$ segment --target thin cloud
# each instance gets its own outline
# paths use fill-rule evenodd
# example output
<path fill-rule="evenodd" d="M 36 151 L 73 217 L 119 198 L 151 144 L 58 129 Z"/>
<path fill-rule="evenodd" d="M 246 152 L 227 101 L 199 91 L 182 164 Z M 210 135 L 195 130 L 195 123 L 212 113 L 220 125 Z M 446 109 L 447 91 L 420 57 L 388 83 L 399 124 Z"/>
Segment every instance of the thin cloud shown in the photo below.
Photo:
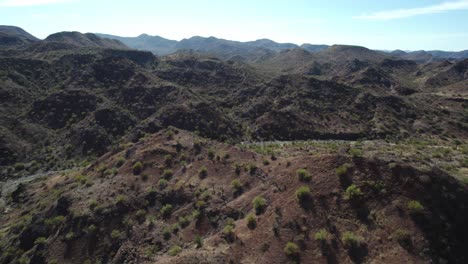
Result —
<path fill-rule="evenodd" d="M 383 11 L 370 14 L 361 15 L 352 17 L 354 19 L 369 20 L 388 20 L 406 18 L 421 15 L 440 13 L 451 11 L 460 10 L 468 10 L 468 0 L 461 0 L 463 1 L 445 2 L 440 4 L 429 6 L 417 8 L 403 9 L 399 9 Z"/>
<path fill-rule="evenodd" d="M 0 6 L 5 7 L 24 7 L 31 6 L 46 5 L 59 3 L 68 2 L 71 0 L 4 0 L 0 1 Z"/>

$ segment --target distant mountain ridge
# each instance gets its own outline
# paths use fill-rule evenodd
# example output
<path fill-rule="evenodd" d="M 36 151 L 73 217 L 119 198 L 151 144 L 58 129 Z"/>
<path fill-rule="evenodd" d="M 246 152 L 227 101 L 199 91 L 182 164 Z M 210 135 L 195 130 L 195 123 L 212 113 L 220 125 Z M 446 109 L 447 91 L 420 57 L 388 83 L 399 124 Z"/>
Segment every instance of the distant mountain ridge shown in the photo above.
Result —
<path fill-rule="evenodd" d="M 0 26 L 0 47 L 22 46 L 31 44 L 46 45 L 53 43 L 60 43 L 80 47 L 95 47 L 121 49 L 133 49 L 149 51 L 157 55 L 162 56 L 189 50 L 214 56 L 226 60 L 255 63 L 270 60 L 281 53 L 289 50 L 302 49 L 312 54 L 321 53 L 320 57 L 327 57 L 327 53 L 334 57 L 339 53 L 343 56 L 349 56 L 359 60 L 361 55 L 372 56 L 376 59 L 382 59 L 387 54 L 393 58 L 423 62 L 450 60 L 462 60 L 468 58 L 468 50 L 456 52 L 435 50 L 427 51 L 409 51 L 395 50 L 386 52 L 368 49 L 364 47 L 345 45 L 318 45 L 305 43 L 299 46 L 293 43 L 280 43 L 267 39 L 243 42 L 223 39 L 214 37 L 206 37 L 196 36 L 178 41 L 164 38 L 160 36 L 153 36 L 146 34 L 142 34 L 136 37 L 125 37 L 107 34 L 96 33 L 60 32 L 52 34 L 42 41 L 19 27 L 11 26 Z M 301 53 L 295 50 L 297 56 Z"/>

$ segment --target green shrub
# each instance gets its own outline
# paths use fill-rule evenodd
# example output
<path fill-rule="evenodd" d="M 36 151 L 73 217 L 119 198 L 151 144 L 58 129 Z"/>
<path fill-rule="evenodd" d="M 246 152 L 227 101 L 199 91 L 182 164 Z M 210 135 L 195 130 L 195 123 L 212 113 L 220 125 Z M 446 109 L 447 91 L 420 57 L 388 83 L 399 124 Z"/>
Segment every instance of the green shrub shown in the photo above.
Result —
<path fill-rule="evenodd" d="M 161 189 L 165 189 L 168 185 L 168 181 L 165 179 L 160 179 L 158 182 L 158 187 Z"/>
<path fill-rule="evenodd" d="M 126 161 L 125 158 L 121 157 L 120 157 L 116 160 L 115 167 L 117 167 L 117 168 L 122 166 L 125 162 Z"/>
<path fill-rule="evenodd" d="M 349 164 L 345 164 L 337 168 L 336 169 L 336 174 L 338 177 L 342 177 L 346 175 L 347 174 L 349 169 L 352 166 Z"/>
<path fill-rule="evenodd" d="M 254 214 L 251 213 L 247 215 L 246 219 L 248 228 L 253 229 L 256 227 L 256 218 Z"/>
<path fill-rule="evenodd" d="M 173 207 L 171 204 L 165 204 L 160 210 L 161 215 L 164 217 L 168 217 L 172 213 Z"/>
<path fill-rule="evenodd" d="M 241 165 L 236 163 L 235 165 L 234 163 L 234 167 L 236 175 L 240 175 L 242 167 Z"/>
<path fill-rule="evenodd" d="M 166 167 L 170 167 L 172 164 L 173 159 L 172 155 L 168 154 L 164 156 L 164 162 Z"/>
<path fill-rule="evenodd" d="M 234 179 L 231 183 L 231 185 L 235 193 L 237 193 L 241 192 L 243 187 L 239 179 Z"/>
<path fill-rule="evenodd" d="M 190 221 L 189 217 L 185 216 L 186 217 L 179 217 L 179 221 L 178 221 L 181 227 L 183 228 L 187 227 L 190 223 Z"/>
<path fill-rule="evenodd" d="M 194 241 L 197 248 L 201 248 L 203 245 L 203 241 L 201 237 L 202 236 L 197 235 L 195 238 L 195 241 Z"/>
<path fill-rule="evenodd" d="M 319 231 L 315 233 L 314 237 L 316 241 L 321 242 L 325 242 L 328 238 L 328 232 L 324 229 L 320 229 Z"/>
<path fill-rule="evenodd" d="M 173 170 L 169 169 L 165 169 L 163 172 L 162 176 L 166 179 L 168 179 L 172 177 L 173 175 Z"/>
<path fill-rule="evenodd" d="M 263 213 L 266 207 L 266 201 L 263 197 L 259 196 L 258 196 L 254 198 L 252 202 L 254 208 L 256 212 L 256 214 L 260 214 Z"/>
<path fill-rule="evenodd" d="M 116 198 L 116 203 L 117 205 L 121 205 L 125 203 L 127 200 L 127 196 L 123 195 L 118 195 Z"/>
<path fill-rule="evenodd" d="M 215 156 L 215 154 L 214 150 L 210 149 L 208 151 L 208 158 L 211 160 L 213 160 Z"/>
<path fill-rule="evenodd" d="M 46 219 L 45 221 L 45 225 L 50 227 L 54 227 L 58 225 L 63 223 L 65 221 L 65 217 L 63 216 L 54 216 L 56 217 Z"/>
<path fill-rule="evenodd" d="M 180 230 L 180 225 L 178 223 L 174 223 L 171 227 L 171 232 L 175 234 L 179 232 L 178 231 Z"/>
<path fill-rule="evenodd" d="M 146 211 L 142 209 L 141 209 L 137 211 L 135 215 L 138 220 L 140 221 L 144 220 L 146 215 Z"/>
<path fill-rule="evenodd" d="M 88 202 L 89 203 L 89 207 L 92 211 L 93 210 L 98 206 L 98 202 L 95 200 L 93 199 Z"/>
<path fill-rule="evenodd" d="M 114 229 L 111 233 L 111 235 L 110 235 L 113 240 L 119 240 L 123 238 L 123 233 L 118 230 Z"/>
<path fill-rule="evenodd" d="M 132 168 L 134 176 L 135 175 L 139 175 L 143 170 L 143 164 L 139 161 L 135 163 Z"/>
<path fill-rule="evenodd" d="M 345 247 L 351 248 L 360 246 L 362 242 L 362 237 L 356 235 L 352 232 L 351 231 L 347 231 L 343 233 L 341 239 Z"/>
<path fill-rule="evenodd" d="M 312 178 L 311 176 L 306 169 L 302 168 L 300 169 L 298 169 L 297 172 L 296 171 L 298 177 L 300 181 L 307 182 L 311 180 Z"/>
<path fill-rule="evenodd" d="M 168 251 L 168 254 L 171 256 L 175 256 L 179 254 L 182 250 L 182 248 L 180 246 L 176 245 L 172 246 Z"/>
<path fill-rule="evenodd" d="M 249 164 L 248 167 L 247 167 L 250 174 L 250 175 L 254 175 L 256 172 L 258 168 L 257 167 L 255 164 Z"/>
<path fill-rule="evenodd" d="M 284 249 L 284 253 L 289 257 L 297 257 L 299 255 L 300 249 L 298 245 L 292 242 L 288 242 L 285 246 Z"/>
<path fill-rule="evenodd" d="M 47 238 L 45 237 L 38 237 L 34 242 L 34 244 L 38 245 L 42 245 L 46 244 L 47 240 Z"/>
<path fill-rule="evenodd" d="M 167 228 L 164 228 L 162 233 L 163 235 L 163 237 L 165 240 L 169 240 L 171 236 L 172 232 L 172 231 L 169 227 L 165 227 Z"/>
<path fill-rule="evenodd" d="M 204 178 L 208 175 L 208 172 L 206 167 L 204 166 L 202 166 L 199 171 L 199 177 L 203 179 Z"/>
<path fill-rule="evenodd" d="M 227 224 L 223 229 L 223 233 L 225 237 L 228 241 L 233 241 L 235 239 L 234 226 L 230 224 Z"/>
<path fill-rule="evenodd" d="M 13 166 L 16 171 L 21 171 L 25 169 L 25 165 L 22 163 L 15 163 Z"/>
<path fill-rule="evenodd" d="M 407 203 L 407 207 L 410 213 L 411 214 L 415 215 L 423 213 L 424 209 L 424 207 L 420 202 L 415 200 L 412 200 Z"/>
<path fill-rule="evenodd" d="M 74 239 L 75 237 L 75 236 L 74 232 L 70 232 L 72 231 L 68 232 L 65 236 L 65 240 L 67 241 L 70 241 Z"/>
<path fill-rule="evenodd" d="M 357 200 L 363 197 L 363 193 L 360 188 L 353 184 L 349 185 L 351 186 L 348 186 L 345 192 L 345 198 L 349 200 Z"/>
<path fill-rule="evenodd" d="M 306 201 L 311 198 L 311 192 L 309 187 L 307 186 L 300 186 L 296 191 L 296 196 L 300 202 L 302 202 Z"/>
<path fill-rule="evenodd" d="M 404 247 L 408 247 L 410 246 L 412 242 L 411 239 L 411 235 L 409 231 L 405 229 L 398 229 L 394 234 L 395 239 L 399 242 L 398 243 Z"/>
<path fill-rule="evenodd" d="M 97 230 L 97 229 L 96 225 L 92 224 L 87 228 L 88 233 L 92 234 L 96 232 Z"/>

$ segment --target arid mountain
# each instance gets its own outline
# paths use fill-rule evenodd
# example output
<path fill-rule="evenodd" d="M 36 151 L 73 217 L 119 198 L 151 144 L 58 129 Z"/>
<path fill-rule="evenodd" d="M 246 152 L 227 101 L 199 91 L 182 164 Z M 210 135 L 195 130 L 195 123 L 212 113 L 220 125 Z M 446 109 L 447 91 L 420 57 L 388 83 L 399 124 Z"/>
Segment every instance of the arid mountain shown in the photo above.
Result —
<path fill-rule="evenodd" d="M 57 33 L 38 41 L 17 28 L 12 34 L 23 40 L 0 46 L 0 217 L 0 263 L 290 263 L 467 263 L 466 247 L 468 208 L 465 202 L 468 197 L 468 60 L 403 59 L 405 52 L 388 53 L 355 46 L 336 45 L 329 47 L 298 46 L 262 40 L 246 43 L 199 37 L 173 42 L 156 37 L 146 36 L 118 41 L 78 32 Z M 160 45 L 166 52 L 174 46 L 174 52 L 163 56 L 154 55 L 155 51 L 136 50 L 125 46 L 130 40 L 135 45 Z"/>
<path fill-rule="evenodd" d="M 37 41 L 40 39 L 38 39 L 32 35 L 22 29 L 18 27 L 12 26 L 0 26 L 0 46 L 14 46 L 32 43 Z"/>
<path fill-rule="evenodd" d="M 44 41 L 49 42 L 59 42 L 74 45 L 78 47 L 100 47 L 104 48 L 125 49 L 129 48 L 124 44 L 117 40 L 105 38 L 98 37 L 97 35 L 90 33 L 83 34 L 79 32 L 60 32 L 48 36 Z"/>

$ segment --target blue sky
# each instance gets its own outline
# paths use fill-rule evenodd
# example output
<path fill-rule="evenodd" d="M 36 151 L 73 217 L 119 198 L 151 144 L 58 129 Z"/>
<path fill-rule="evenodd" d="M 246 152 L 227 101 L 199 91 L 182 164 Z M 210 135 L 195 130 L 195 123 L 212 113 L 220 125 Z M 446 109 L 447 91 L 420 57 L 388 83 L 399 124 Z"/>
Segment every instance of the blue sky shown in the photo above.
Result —
<path fill-rule="evenodd" d="M 420 0 L 416 1 L 400 0 L 344 0 L 340 1 L 272 0 L 245 0 L 229 1 L 201 0 L 197 1 L 181 0 L 150 1 L 138 0 L 126 1 L 110 0 L 0 0 L 0 24 L 20 26 L 37 37 L 44 38 L 49 34 L 61 31 L 97 32 L 126 36 L 136 36 L 142 33 L 178 40 L 196 35 L 216 37 L 244 41 L 267 38 L 280 42 L 323 44 L 348 44 L 364 46 L 375 49 L 431 50 L 436 49 L 458 51 L 468 49 L 468 0 Z"/>

